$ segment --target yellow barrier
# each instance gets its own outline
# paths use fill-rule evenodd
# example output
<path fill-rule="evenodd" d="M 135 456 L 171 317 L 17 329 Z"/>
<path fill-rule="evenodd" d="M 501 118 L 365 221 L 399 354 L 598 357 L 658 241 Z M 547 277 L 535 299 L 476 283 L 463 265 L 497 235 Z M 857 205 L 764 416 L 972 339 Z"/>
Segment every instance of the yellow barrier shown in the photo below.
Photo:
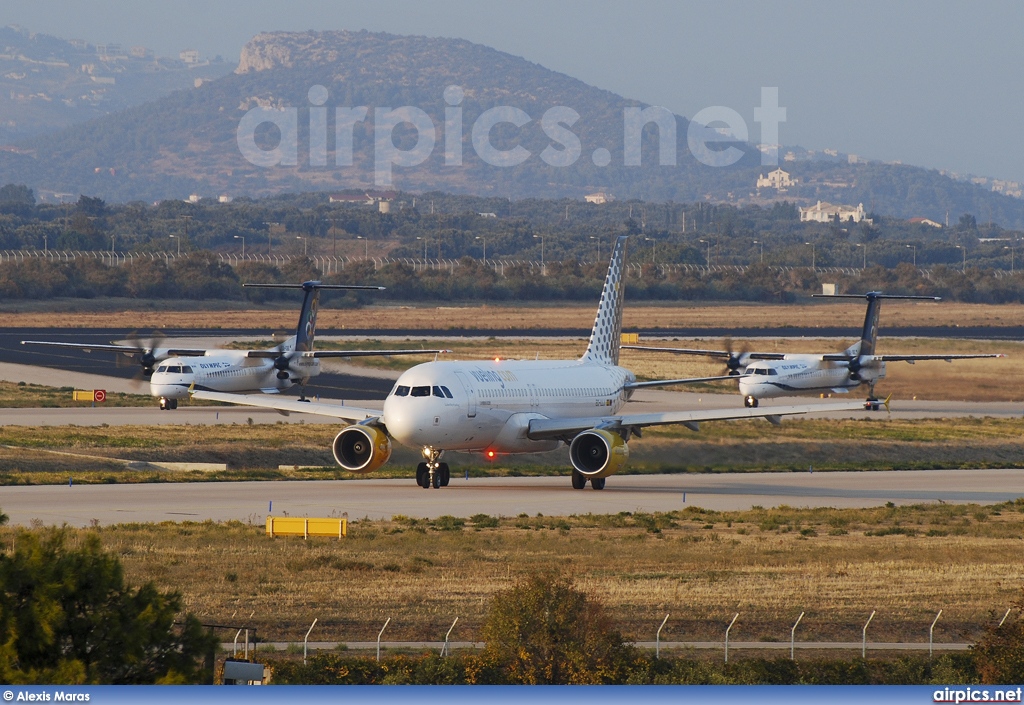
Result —
<path fill-rule="evenodd" d="M 325 518 L 276 517 L 268 516 L 266 522 L 267 535 L 271 537 L 280 536 L 294 536 L 301 535 L 305 538 L 312 536 L 321 536 L 342 538 L 347 536 L 347 519 Z"/>
<path fill-rule="evenodd" d="M 620 344 L 639 344 L 639 333 L 621 333 L 621 337 Z"/>

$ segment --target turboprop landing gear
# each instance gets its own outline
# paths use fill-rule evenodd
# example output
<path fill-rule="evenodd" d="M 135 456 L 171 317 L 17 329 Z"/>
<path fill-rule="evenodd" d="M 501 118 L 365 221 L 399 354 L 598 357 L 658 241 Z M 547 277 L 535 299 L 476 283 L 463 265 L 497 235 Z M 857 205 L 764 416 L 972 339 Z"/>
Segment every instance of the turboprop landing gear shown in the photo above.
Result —
<path fill-rule="evenodd" d="M 424 447 L 421 455 L 427 460 L 418 464 L 416 476 L 418 485 L 425 489 L 432 487 L 436 489 L 448 485 L 450 480 L 450 469 L 447 463 L 438 462 L 444 451 L 428 447 Z"/>
<path fill-rule="evenodd" d="M 879 411 L 881 404 L 880 400 L 876 396 L 874 390 L 874 385 L 872 384 L 869 388 L 869 394 L 864 404 L 864 409 L 872 411 Z"/>
<path fill-rule="evenodd" d="M 744 406 L 748 408 L 757 408 L 759 403 L 757 399 L 751 395 L 747 395 L 744 399 Z"/>
<path fill-rule="evenodd" d="M 177 408 L 177 399 L 170 399 L 165 397 L 161 397 L 159 401 L 159 406 L 160 410 L 172 410 Z"/>

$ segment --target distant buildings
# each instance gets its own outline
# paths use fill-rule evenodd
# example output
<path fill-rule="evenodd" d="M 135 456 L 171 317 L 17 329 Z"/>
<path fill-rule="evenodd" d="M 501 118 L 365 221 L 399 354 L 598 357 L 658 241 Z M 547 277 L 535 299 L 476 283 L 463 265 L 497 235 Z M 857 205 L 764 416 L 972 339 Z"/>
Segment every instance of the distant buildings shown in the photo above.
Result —
<path fill-rule="evenodd" d="M 200 63 L 199 50 L 187 49 L 180 52 L 179 58 L 183 63 L 192 65 Z"/>
<path fill-rule="evenodd" d="M 387 191 L 367 190 L 369 191 L 334 194 L 329 195 L 329 202 L 334 203 L 348 203 L 370 205 L 393 201 L 398 195 L 396 191 Z M 381 212 L 387 212 L 382 209 Z"/>
<path fill-rule="evenodd" d="M 600 204 L 609 203 L 615 200 L 613 195 L 605 192 L 598 192 L 589 194 L 584 197 L 585 201 L 589 203 Z"/>
<path fill-rule="evenodd" d="M 823 223 L 836 222 L 849 222 L 858 223 L 864 221 L 871 223 L 871 219 L 867 219 L 862 202 L 856 208 L 845 205 L 835 205 L 819 200 L 816 205 L 805 208 L 799 207 L 801 222 L 819 222 Z"/>
<path fill-rule="evenodd" d="M 763 174 L 758 177 L 756 186 L 758 189 L 765 188 L 773 188 L 779 191 L 784 191 L 797 183 L 797 180 L 792 178 L 789 173 L 780 168 L 769 173 L 766 178 Z"/>
<path fill-rule="evenodd" d="M 943 228 L 942 224 L 927 218 L 921 217 L 916 217 L 909 219 L 908 223 L 914 224 L 918 224 L 925 225 L 936 228 Z"/>

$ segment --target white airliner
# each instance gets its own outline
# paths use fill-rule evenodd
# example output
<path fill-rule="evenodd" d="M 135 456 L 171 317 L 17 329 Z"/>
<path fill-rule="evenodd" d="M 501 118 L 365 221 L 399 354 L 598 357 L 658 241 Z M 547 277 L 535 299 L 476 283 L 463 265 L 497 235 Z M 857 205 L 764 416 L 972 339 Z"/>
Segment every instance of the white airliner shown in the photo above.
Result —
<path fill-rule="evenodd" d="M 627 441 L 647 426 L 679 423 L 695 431 L 701 421 L 762 417 L 775 424 L 782 415 L 858 409 L 860 404 L 822 404 L 782 407 L 761 411 L 750 409 L 680 411 L 637 414 L 617 414 L 636 389 L 696 380 L 669 380 L 637 382 L 634 373 L 618 365 L 622 307 L 626 236 L 617 239 L 587 350 L 579 360 L 507 360 L 426 362 L 402 373 L 380 411 L 335 405 L 196 391 L 197 398 L 329 416 L 351 422 L 333 441 L 333 454 L 338 464 L 347 470 L 362 473 L 375 471 L 388 461 L 392 453 L 391 438 L 407 446 L 421 449 L 424 460 L 417 468 L 417 483 L 423 488 L 446 486 L 451 475 L 447 463 L 439 462 L 446 451 L 479 452 L 490 458 L 503 454 L 549 451 L 568 443 L 574 489 L 583 489 L 589 479 L 592 489 L 604 489 L 606 478 L 625 467 L 629 455 Z"/>
<path fill-rule="evenodd" d="M 140 365 L 142 377 L 149 379 L 151 395 L 158 398 L 161 410 L 175 409 L 179 399 L 187 398 L 190 387 L 213 391 L 278 393 L 297 384 L 304 388 L 309 379 L 320 374 L 320 359 L 442 353 L 448 350 L 354 350 L 322 351 L 313 349 L 320 290 L 381 290 L 385 287 L 324 284 L 318 281 L 308 281 L 300 285 L 277 284 L 244 284 L 248 287 L 301 289 L 304 293 L 296 334 L 271 349 L 255 350 L 195 349 L 168 347 L 160 347 L 153 343 L 135 346 L 119 344 L 100 345 L 42 341 L 20 341 L 25 344 L 109 351 L 123 354 Z"/>
<path fill-rule="evenodd" d="M 738 375 L 739 391 L 744 397 L 744 406 L 752 408 L 757 407 L 759 399 L 805 394 L 847 393 L 863 384 L 869 386 L 869 395 L 865 403 L 868 408 L 878 409 L 881 402 L 875 397 L 875 384 L 886 375 L 885 363 L 895 361 L 943 360 L 1006 357 L 1002 354 L 875 354 L 880 304 L 882 299 L 901 299 L 939 301 L 941 297 L 921 296 L 886 295 L 876 291 L 865 294 L 814 295 L 821 298 L 867 299 L 867 310 L 860 340 L 839 353 L 795 354 L 768 352 L 736 352 L 729 350 L 705 350 L 626 345 L 622 348 L 722 358 L 731 374 Z"/>

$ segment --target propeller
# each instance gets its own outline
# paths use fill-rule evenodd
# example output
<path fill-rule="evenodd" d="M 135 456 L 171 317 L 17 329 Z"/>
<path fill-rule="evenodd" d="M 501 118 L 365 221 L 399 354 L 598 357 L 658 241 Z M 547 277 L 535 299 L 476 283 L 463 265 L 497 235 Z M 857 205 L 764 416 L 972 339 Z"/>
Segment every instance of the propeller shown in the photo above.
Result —
<path fill-rule="evenodd" d="M 155 367 L 159 361 L 155 355 L 156 350 L 165 337 L 160 331 L 153 331 L 147 339 L 140 338 L 137 331 L 132 331 L 127 337 L 127 344 L 135 350 L 123 354 L 119 354 L 117 358 L 117 366 L 122 367 L 129 365 L 138 366 L 138 370 L 133 377 L 133 381 L 138 382 L 149 379 L 152 375 Z"/>
<path fill-rule="evenodd" d="M 749 349 L 745 343 L 740 351 L 735 351 L 731 337 L 724 338 L 724 348 L 728 353 L 728 357 L 725 363 L 730 376 L 737 376 L 743 373 L 742 368 L 746 366 L 747 361 L 745 356 L 749 353 Z"/>
<path fill-rule="evenodd" d="M 851 357 L 848 363 L 849 376 L 852 381 L 861 381 L 862 379 L 860 373 L 862 367 L 861 356 L 851 356 Z"/>

